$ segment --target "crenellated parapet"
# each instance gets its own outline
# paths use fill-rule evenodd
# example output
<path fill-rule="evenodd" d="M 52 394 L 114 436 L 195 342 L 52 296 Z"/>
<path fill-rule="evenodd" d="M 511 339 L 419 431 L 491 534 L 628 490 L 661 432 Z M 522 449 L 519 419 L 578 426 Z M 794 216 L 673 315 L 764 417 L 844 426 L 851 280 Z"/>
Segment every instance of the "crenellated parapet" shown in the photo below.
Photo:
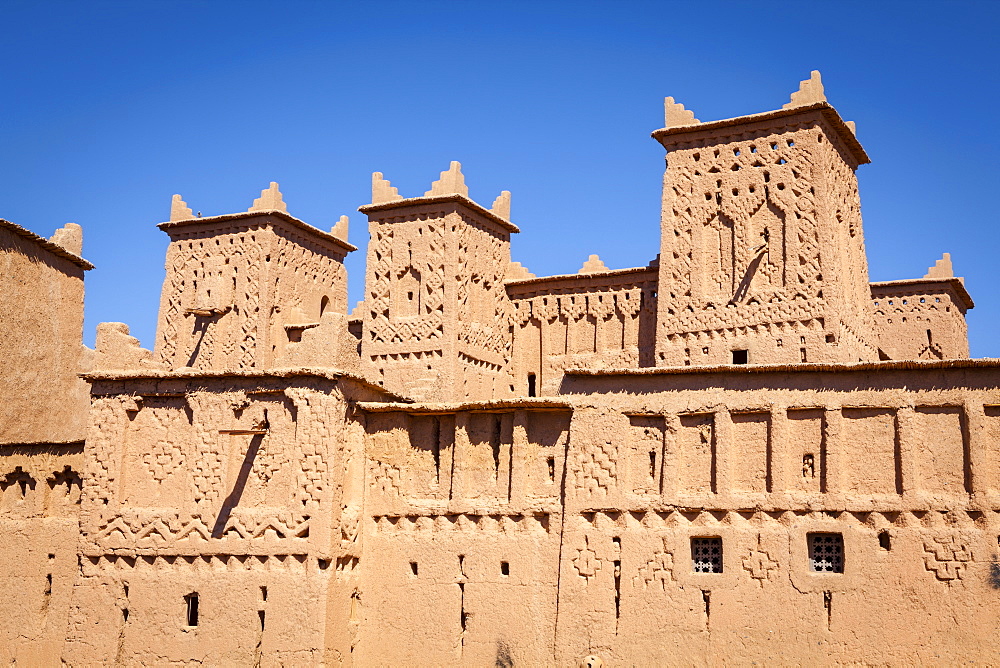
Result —
<path fill-rule="evenodd" d="M 510 261 L 510 235 L 519 229 L 509 221 L 510 193 L 503 191 L 489 210 L 470 199 L 459 162 L 453 162 L 421 197 L 403 198 L 379 172 L 373 175 L 372 203 L 358 209 L 369 217 L 370 234 L 361 343 L 362 364 L 369 376 L 387 388 L 415 397 L 461 398 L 490 396 L 509 392 L 509 366 L 511 358 L 508 299 L 503 284 Z"/>
<path fill-rule="evenodd" d="M 872 360 L 878 357 L 868 296 L 868 278 L 855 169 L 869 160 L 852 132 L 826 99 L 818 72 L 813 72 L 781 110 L 698 124 L 670 99 L 667 106 L 668 126 L 652 134 L 669 151 L 663 191 L 656 365 Z M 790 340 L 771 331 L 801 326 L 819 331 Z"/>
<path fill-rule="evenodd" d="M 297 342 L 305 328 L 318 325 L 325 312 L 347 313 L 345 256 L 356 248 L 347 242 L 346 216 L 328 233 L 291 216 L 276 183 L 271 184 L 246 212 L 207 217 L 196 216 L 177 194 L 171 204 L 171 220 L 158 226 L 172 238 L 166 256 L 166 276 L 162 292 L 156 346 L 157 359 L 171 369 L 190 368 L 222 371 L 271 367 L 289 344 Z M 331 366 L 337 364 L 332 358 L 325 363 Z"/>

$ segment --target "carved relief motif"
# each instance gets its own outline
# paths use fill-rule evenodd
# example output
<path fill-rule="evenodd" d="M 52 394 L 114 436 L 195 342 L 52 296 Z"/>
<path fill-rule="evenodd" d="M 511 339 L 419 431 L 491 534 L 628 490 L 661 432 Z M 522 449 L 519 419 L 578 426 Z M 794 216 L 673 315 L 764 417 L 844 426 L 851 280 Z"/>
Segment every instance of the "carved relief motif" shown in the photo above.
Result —
<path fill-rule="evenodd" d="M 215 527 L 216 518 L 199 514 L 184 516 L 178 513 L 159 514 L 155 513 L 130 513 L 116 516 L 105 521 L 99 526 L 93 539 L 95 543 L 109 549 L 124 547 L 140 548 L 149 547 L 182 547 L 184 541 L 198 541 L 264 538 L 300 538 L 308 536 L 310 519 L 309 515 L 270 510 L 234 509 L 222 527 Z"/>
<path fill-rule="evenodd" d="M 400 494 L 401 472 L 397 466 L 383 462 L 377 461 L 373 463 L 372 489 L 380 490 L 383 494 L 392 495 Z"/>
<path fill-rule="evenodd" d="M 368 307 L 370 312 L 372 341 L 379 343 L 418 342 L 442 337 L 443 333 L 444 313 L 445 245 L 444 232 L 446 225 L 443 220 L 428 220 L 427 214 L 404 222 L 384 221 L 373 234 L 369 255 L 370 261 L 374 261 L 372 285 L 369 291 Z"/>
<path fill-rule="evenodd" d="M 636 583 L 642 581 L 643 589 L 658 585 L 660 589 L 665 591 L 668 583 L 673 580 L 674 559 L 667 537 L 662 537 L 662 549 L 655 551 L 651 559 L 642 567 L 638 571 L 632 580 Z"/>
<path fill-rule="evenodd" d="M 585 547 L 577 549 L 577 553 L 572 562 L 575 569 L 579 576 L 584 578 L 588 585 L 591 579 L 602 569 L 603 562 L 589 545 L 589 537 L 585 536 Z"/>
<path fill-rule="evenodd" d="M 933 572 L 938 580 L 947 581 L 962 579 L 970 564 L 973 560 L 969 537 L 956 534 L 932 536 L 925 538 L 923 545 L 924 551 L 924 563 L 927 570 Z"/>
<path fill-rule="evenodd" d="M 142 453 L 140 458 L 149 476 L 157 482 L 161 482 L 178 471 L 187 461 L 185 450 L 186 440 L 179 431 L 182 427 L 181 421 L 186 425 L 182 410 L 178 406 L 170 405 L 147 405 L 142 412 L 143 425 L 150 435 L 157 434 L 150 447 Z"/>
<path fill-rule="evenodd" d="M 598 442 L 582 452 L 578 471 L 579 487 L 585 494 L 607 493 L 615 483 L 617 472 L 617 462 L 615 456 L 615 447 L 609 442 Z"/>
<path fill-rule="evenodd" d="M 458 283 L 459 317 L 459 340 L 467 345 L 507 357 L 510 350 L 508 300 L 503 283 L 503 273 L 508 262 L 505 240 L 489 230 L 472 218 L 463 215 L 463 222 L 458 235 L 458 266 L 462 268 Z"/>
<path fill-rule="evenodd" d="M 689 340 L 689 334 L 714 339 L 772 333 L 773 326 L 799 327 L 802 323 L 819 322 L 819 330 L 836 332 L 815 341 L 837 346 L 802 352 L 794 350 L 766 354 L 797 361 L 815 361 L 812 355 L 870 358 L 876 354 L 866 305 L 870 300 L 855 174 L 856 159 L 837 134 L 825 131 L 811 121 L 754 132 L 741 131 L 717 135 L 708 146 L 691 142 L 671 145 L 664 191 L 664 221 L 661 251 L 662 308 L 658 322 L 658 359 L 664 364 L 698 363 L 697 351 L 705 344 Z M 824 264 L 846 263 L 850 280 L 825 293 Z M 712 355 L 700 363 L 720 362 L 719 346 L 732 347 L 732 342 L 712 342 Z M 836 323 L 820 316 L 834 298 L 840 314 Z M 843 260 L 824 259 L 823 252 L 843 256 Z M 820 244 L 832 234 L 833 246 Z"/>
<path fill-rule="evenodd" d="M 185 262 L 187 258 L 178 244 L 172 244 L 168 246 L 166 261 L 166 279 L 168 284 L 164 291 L 165 295 L 162 306 L 163 311 L 160 343 L 161 359 L 166 360 L 173 360 L 176 351 L 178 336 L 178 323 L 180 318 L 181 298 Z"/>
<path fill-rule="evenodd" d="M 763 586 L 764 582 L 771 579 L 777 575 L 779 563 L 772 559 L 768 552 L 762 549 L 756 549 L 751 551 L 742 560 L 743 568 L 749 573 L 750 577 Z"/>

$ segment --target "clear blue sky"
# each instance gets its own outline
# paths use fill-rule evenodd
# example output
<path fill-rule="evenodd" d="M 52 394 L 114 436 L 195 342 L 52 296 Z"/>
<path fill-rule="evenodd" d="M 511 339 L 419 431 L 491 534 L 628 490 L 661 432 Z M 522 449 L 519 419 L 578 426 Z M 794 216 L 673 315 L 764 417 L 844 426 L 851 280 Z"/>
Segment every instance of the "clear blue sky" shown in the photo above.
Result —
<path fill-rule="evenodd" d="M 351 304 L 362 297 L 367 227 L 356 208 L 370 200 L 370 172 L 381 171 L 407 196 L 421 195 L 451 160 L 461 160 L 473 198 L 488 206 L 502 188 L 512 191 L 512 218 L 523 230 L 513 241 L 513 256 L 539 275 L 576 271 L 591 252 L 614 268 L 644 265 L 657 253 L 662 149 L 648 134 L 662 125 L 662 97 L 672 94 L 704 121 L 779 108 L 811 69 L 821 69 L 828 98 L 857 129 L 874 163 L 859 170 L 871 280 L 918 277 L 946 250 L 978 305 L 968 316 L 973 355 L 1000 357 L 997 206 L 999 2 L 391 2 L 3 2 L 0 6 L 4 26 L 0 136 L 0 215 L 46 236 L 68 221 L 84 226 L 84 255 L 98 266 L 87 277 L 85 341 L 91 346 L 98 321 L 124 321 L 147 347 L 153 343 L 167 237 L 154 226 L 168 217 L 170 196 L 180 192 L 193 209 L 211 215 L 245 210 L 271 180 L 279 181 L 291 214 L 326 229 L 344 212 L 351 216 L 350 240 L 362 249 L 348 258 Z"/>

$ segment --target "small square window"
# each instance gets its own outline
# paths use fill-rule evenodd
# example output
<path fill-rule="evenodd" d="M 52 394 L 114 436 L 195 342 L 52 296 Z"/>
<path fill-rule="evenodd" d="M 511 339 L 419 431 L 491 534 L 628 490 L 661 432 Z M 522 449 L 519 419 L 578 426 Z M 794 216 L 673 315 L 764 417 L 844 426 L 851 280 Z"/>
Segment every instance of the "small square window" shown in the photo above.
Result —
<path fill-rule="evenodd" d="M 844 546 L 842 533 L 812 533 L 807 535 L 810 566 L 810 570 L 814 572 L 835 573 L 844 573 Z"/>
<path fill-rule="evenodd" d="M 732 364 L 741 364 L 743 365 L 748 364 L 748 350 L 745 349 L 741 350 L 732 350 Z"/>
<path fill-rule="evenodd" d="M 692 569 L 697 573 L 723 573 L 723 552 L 722 539 L 718 537 L 693 537 L 691 541 Z"/>

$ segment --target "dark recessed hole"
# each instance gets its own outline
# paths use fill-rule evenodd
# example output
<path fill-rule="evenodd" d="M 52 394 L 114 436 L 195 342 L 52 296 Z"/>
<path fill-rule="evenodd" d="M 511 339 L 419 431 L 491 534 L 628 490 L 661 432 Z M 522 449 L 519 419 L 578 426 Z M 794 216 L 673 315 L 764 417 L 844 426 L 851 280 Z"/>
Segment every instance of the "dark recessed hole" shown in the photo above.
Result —
<path fill-rule="evenodd" d="M 186 608 L 186 620 L 187 626 L 192 627 L 198 626 L 199 618 L 199 597 L 197 593 L 192 593 L 184 597 Z"/>
<path fill-rule="evenodd" d="M 882 549 L 887 551 L 891 549 L 891 539 L 890 534 L 886 531 L 881 531 L 878 535 L 879 544 Z"/>

